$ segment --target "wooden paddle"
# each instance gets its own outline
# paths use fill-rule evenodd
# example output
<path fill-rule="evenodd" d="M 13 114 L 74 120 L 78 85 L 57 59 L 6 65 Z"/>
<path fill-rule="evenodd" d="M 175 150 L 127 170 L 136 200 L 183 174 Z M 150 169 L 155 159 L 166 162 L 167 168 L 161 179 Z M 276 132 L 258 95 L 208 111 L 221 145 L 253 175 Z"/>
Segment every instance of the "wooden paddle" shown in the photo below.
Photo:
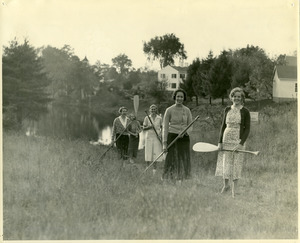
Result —
<path fill-rule="evenodd" d="M 157 132 L 153 123 L 149 115 L 148 114 L 147 109 L 145 112 L 149 120 L 156 135 L 162 146 L 162 142 L 160 137 Z"/>
<path fill-rule="evenodd" d="M 134 107 L 135 115 L 137 118 L 137 114 L 139 106 L 139 95 L 134 95 L 133 99 L 133 103 Z"/>
<path fill-rule="evenodd" d="M 219 151 L 218 146 L 217 146 L 213 144 L 201 142 L 199 142 L 193 145 L 193 150 L 197 152 L 208 152 Z M 257 155 L 261 152 L 260 151 L 256 151 L 240 150 L 235 150 L 235 151 L 228 149 L 223 149 L 220 151 L 226 151 L 237 152 L 248 153 L 252 154 Z"/>

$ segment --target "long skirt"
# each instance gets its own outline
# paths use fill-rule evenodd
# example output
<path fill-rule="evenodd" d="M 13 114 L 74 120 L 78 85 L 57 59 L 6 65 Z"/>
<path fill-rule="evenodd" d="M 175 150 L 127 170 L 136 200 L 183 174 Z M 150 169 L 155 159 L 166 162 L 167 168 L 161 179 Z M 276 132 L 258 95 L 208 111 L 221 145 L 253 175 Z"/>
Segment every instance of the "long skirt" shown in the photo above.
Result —
<path fill-rule="evenodd" d="M 183 138 L 179 138 L 168 150 L 166 157 L 164 166 L 163 179 L 173 179 L 177 180 L 188 179 L 191 177 L 191 173 L 190 150 L 190 140 L 189 136 L 184 136 Z M 167 139 L 167 143 L 168 145 L 179 135 L 177 134 L 169 133 Z"/>
<path fill-rule="evenodd" d="M 128 154 L 130 158 L 135 158 L 137 157 L 137 153 L 139 144 L 139 137 L 140 136 L 136 137 L 132 135 L 129 136 L 129 141 Z"/>
<path fill-rule="evenodd" d="M 117 148 L 121 159 L 125 160 L 128 159 L 128 152 L 129 136 L 127 135 L 122 135 L 119 137 L 120 134 L 116 134 L 116 136 L 118 139 L 116 142 L 116 146 Z"/>
<path fill-rule="evenodd" d="M 152 134 L 148 133 L 146 138 L 145 139 L 145 161 L 152 161 L 156 159 L 162 152 L 162 145 L 160 141 L 158 139 L 156 135 L 157 134 Z M 162 156 L 156 160 L 159 162 L 163 161 L 163 156 Z"/>
<path fill-rule="evenodd" d="M 224 180 L 225 179 L 231 179 L 235 180 L 240 178 L 241 177 L 242 167 L 244 159 L 244 153 L 236 152 L 223 151 L 219 151 L 218 154 L 216 170 L 215 176 L 222 176 Z M 235 128 L 226 128 L 224 132 L 223 141 L 223 149 L 227 149 L 231 150 L 235 148 L 239 143 L 240 142 L 239 135 L 239 129 Z M 244 144 L 243 149 L 245 149 L 245 145 Z"/>

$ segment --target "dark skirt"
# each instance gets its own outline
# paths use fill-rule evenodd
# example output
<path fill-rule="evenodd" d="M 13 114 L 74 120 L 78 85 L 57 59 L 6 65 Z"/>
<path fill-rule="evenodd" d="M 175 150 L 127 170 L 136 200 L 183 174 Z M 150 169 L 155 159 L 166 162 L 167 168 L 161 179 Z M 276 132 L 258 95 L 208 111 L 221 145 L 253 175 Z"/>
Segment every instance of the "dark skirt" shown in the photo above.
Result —
<path fill-rule="evenodd" d="M 124 160 L 128 158 L 128 152 L 129 136 L 127 135 L 122 135 L 119 137 L 120 134 L 116 134 L 116 136 L 118 139 L 116 142 L 116 146 L 118 150 L 120 157 L 120 158 Z"/>
<path fill-rule="evenodd" d="M 132 158 L 136 158 L 137 156 L 139 141 L 139 137 L 140 136 L 136 137 L 132 135 L 130 135 L 129 140 L 129 145 L 128 149 L 129 157 Z"/>
<path fill-rule="evenodd" d="M 168 150 L 166 157 L 164 166 L 163 179 L 173 179 L 177 180 L 188 179 L 191 177 L 191 173 L 190 150 L 190 140 L 189 136 L 185 135 L 183 138 L 179 138 Z M 169 133 L 167 139 L 167 145 L 168 145 L 179 135 L 177 134 Z"/>

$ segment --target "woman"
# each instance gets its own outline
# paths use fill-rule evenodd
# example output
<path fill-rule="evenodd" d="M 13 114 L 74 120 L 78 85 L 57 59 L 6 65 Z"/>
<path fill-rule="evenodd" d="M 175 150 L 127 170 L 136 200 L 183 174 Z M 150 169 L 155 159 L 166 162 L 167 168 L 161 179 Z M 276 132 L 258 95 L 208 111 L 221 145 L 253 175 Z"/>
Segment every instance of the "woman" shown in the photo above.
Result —
<path fill-rule="evenodd" d="M 238 180 L 241 176 L 242 165 L 244 158 L 244 154 L 240 152 L 231 152 L 221 151 L 222 149 L 239 150 L 245 150 L 245 141 L 247 140 L 250 130 L 250 113 L 248 109 L 244 107 L 245 95 L 242 89 L 237 87 L 233 89 L 230 93 L 229 98 L 234 104 L 225 108 L 224 113 L 223 121 L 220 132 L 218 147 L 220 151 L 219 151 L 216 170 L 216 176 L 223 176 L 224 184 L 221 193 L 230 190 L 229 181 L 231 177 L 233 181 L 232 186 L 232 197 L 236 196 L 235 195 L 235 189 L 237 185 Z"/>
<path fill-rule="evenodd" d="M 183 179 L 189 179 L 191 175 L 190 150 L 190 139 L 189 135 L 192 131 L 192 127 L 189 128 L 186 133 L 181 136 L 167 151 L 167 147 L 192 121 L 192 116 L 191 112 L 189 108 L 183 105 L 183 103 L 186 99 L 186 94 L 184 90 L 179 89 L 173 92 L 173 99 L 175 100 L 175 104 L 167 108 L 164 116 L 163 125 L 163 149 L 167 152 L 162 179 L 168 179 L 166 178 L 175 179 L 180 184 Z"/>
<path fill-rule="evenodd" d="M 128 124 L 130 123 L 130 119 L 127 116 L 127 111 L 128 111 L 126 107 L 120 107 L 119 112 L 120 116 L 116 118 L 113 122 L 112 135 L 112 143 L 116 142 L 116 146 L 120 155 L 120 159 L 124 160 L 128 159 L 128 153 L 129 135 L 127 129 Z M 124 167 L 125 163 L 123 163 Z"/>
<path fill-rule="evenodd" d="M 129 155 L 130 163 L 135 163 L 134 159 L 135 160 L 137 156 L 138 147 L 139 143 L 139 134 L 142 130 L 139 121 L 136 120 L 136 116 L 134 114 L 130 114 L 131 123 L 128 125 L 129 141 L 128 151 Z"/>
<path fill-rule="evenodd" d="M 145 160 L 148 166 L 150 165 L 151 161 L 154 161 L 157 157 L 158 155 L 162 153 L 161 130 L 162 132 L 162 117 L 157 114 L 158 110 L 156 105 L 152 104 L 149 109 L 150 113 L 150 115 L 145 117 L 144 120 L 143 125 L 143 129 L 145 132 Z M 153 165 L 153 176 L 156 172 L 157 164 L 157 161 L 162 161 L 163 157 L 161 156 Z"/>

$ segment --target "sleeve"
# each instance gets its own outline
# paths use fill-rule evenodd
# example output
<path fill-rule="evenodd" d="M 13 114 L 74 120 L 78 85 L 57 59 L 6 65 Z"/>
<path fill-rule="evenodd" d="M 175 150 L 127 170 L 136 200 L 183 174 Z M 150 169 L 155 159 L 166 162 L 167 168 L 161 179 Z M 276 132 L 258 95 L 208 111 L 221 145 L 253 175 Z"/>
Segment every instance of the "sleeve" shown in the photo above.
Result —
<path fill-rule="evenodd" d="M 222 143 L 223 139 L 223 134 L 226 127 L 226 116 L 228 109 L 228 107 L 226 107 L 224 111 L 224 113 L 221 127 L 219 135 L 219 143 Z"/>
<path fill-rule="evenodd" d="M 163 134 L 162 138 L 163 140 L 163 144 L 166 145 L 167 143 L 167 138 L 169 129 L 170 115 L 170 109 L 167 109 L 164 116 L 163 121 Z"/>
<path fill-rule="evenodd" d="M 143 124 L 143 126 L 148 126 L 148 119 L 147 115 L 144 119 Z"/>
<path fill-rule="evenodd" d="M 162 135 L 163 119 L 161 118 L 163 117 L 159 117 L 159 135 Z"/>
<path fill-rule="evenodd" d="M 128 123 L 130 124 L 127 124 L 127 130 L 126 128 L 127 132 L 132 133 L 133 133 L 133 130 L 132 123 Z"/>
<path fill-rule="evenodd" d="M 189 108 L 187 108 L 187 125 L 189 125 L 192 121 L 192 114 Z M 193 130 L 193 126 L 192 126 L 187 130 L 187 134 L 190 135 L 191 135 Z"/>
<path fill-rule="evenodd" d="M 118 119 L 114 119 L 112 129 L 112 135 L 111 140 L 114 141 L 116 134 L 116 120 Z"/>
<path fill-rule="evenodd" d="M 248 137 L 248 136 L 250 132 L 250 122 L 251 124 L 250 111 L 249 113 L 248 109 L 245 109 L 245 122 L 243 134 L 242 133 L 240 144 L 243 145 Z"/>

